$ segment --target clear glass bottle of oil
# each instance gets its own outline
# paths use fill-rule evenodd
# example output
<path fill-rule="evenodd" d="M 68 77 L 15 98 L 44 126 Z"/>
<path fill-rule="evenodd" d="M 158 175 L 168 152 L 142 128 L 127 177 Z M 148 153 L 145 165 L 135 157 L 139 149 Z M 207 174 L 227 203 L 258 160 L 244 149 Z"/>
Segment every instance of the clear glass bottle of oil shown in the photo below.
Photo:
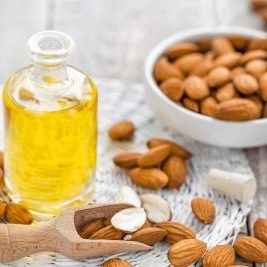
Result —
<path fill-rule="evenodd" d="M 19 70 L 9 78 L 4 87 L 3 95 L 5 130 L 5 180 L 10 195 L 13 200 L 22 204 L 34 211 L 41 214 L 55 214 L 67 207 L 82 204 L 92 196 L 94 188 L 94 175 L 96 164 L 97 123 L 97 90 L 91 79 L 83 72 L 67 64 L 66 59 L 73 45 L 72 39 L 63 33 L 54 31 L 38 32 L 29 38 L 28 44 L 33 64 Z"/>

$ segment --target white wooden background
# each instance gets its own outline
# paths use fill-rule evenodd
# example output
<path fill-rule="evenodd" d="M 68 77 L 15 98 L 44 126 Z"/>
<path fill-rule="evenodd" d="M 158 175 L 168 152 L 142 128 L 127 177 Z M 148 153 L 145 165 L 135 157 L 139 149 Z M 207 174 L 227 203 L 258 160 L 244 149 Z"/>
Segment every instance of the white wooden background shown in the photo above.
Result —
<path fill-rule="evenodd" d="M 261 21 L 250 8 L 248 0 L 134 0 L 130 1 L 120 0 L 0 0 L 0 83 L 4 81 L 14 70 L 29 63 L 29 59 L 26 53 L 25 43 L 28 36 L 36 31 L 54 29 L 63 31 L 71 35 L 75 40 L 77 44 L 73 57 L 72 63 L 87 71 L 96 77 L 123 79 L 138 82 L 143 82 L 143 65 L 147 54 L 154 45 L 167 36 L 180 31 L 203 26 L 214 27 L 218 25 L 228 25 L 248 27 L 265 30 Z M 259 190 L 253 211 L 248 220 L 248 225 L 244 228 L 244 232 L 251 232 L 251 226 L 254 220 L 259 216 L 267 217 L 267 149 L 263 147 L 258 149 L 252 149 L 245 151 L 258 178 Z"/>

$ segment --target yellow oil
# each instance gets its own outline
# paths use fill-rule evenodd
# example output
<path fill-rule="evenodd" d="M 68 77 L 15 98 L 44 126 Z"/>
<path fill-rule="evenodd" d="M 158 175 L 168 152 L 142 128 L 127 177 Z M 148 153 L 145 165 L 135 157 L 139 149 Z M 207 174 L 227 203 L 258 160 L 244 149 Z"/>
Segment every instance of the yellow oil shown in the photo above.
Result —
<path fill-rule="evenodd" d="M 41 100 L 24 93 L 29 90 L 35 92 L 39 89 L 34 87 L 34 83 L 29 82 L 29 68 L 21 71 L 9 79 L 5 86 L 3 94 L 5 121 L 5 171 L 7 187 L 12 198 L 34 211 L 41 213 L 54 214 L 66 207 L 81 204 L 92 195 L 94 174 L 96 163 L 97 121 L 97 91 L 95 86 L 89 78 L 73 68 L 68 69 L 83 82 L 77 83 L 74 89 L 82 92 L 79 101 L 75 98 L 57 96 L 49 100 L 41 96 Z M 15 97 L 16 93 L 28 96 L 20 101 Z M 45 77 L 45 82 L 56 83 L 54 79 Z M 45 106 L 42 102 L 44 100 Z"/>

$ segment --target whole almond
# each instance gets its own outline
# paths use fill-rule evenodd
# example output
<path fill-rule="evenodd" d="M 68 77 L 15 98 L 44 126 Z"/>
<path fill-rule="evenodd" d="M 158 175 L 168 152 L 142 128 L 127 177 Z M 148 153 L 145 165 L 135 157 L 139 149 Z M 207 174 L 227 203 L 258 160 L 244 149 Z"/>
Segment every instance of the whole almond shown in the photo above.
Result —
<path fill-rule="evenodd" d="M 0 220 L 4 220 L 5 218 L 6 208 L 6 204 L 7 206 L 6 202 L 5 202 L 1 200 L 0 201 Z"/>
<path fill-rule="evenodd" d="M 4 180 L 4 173 L 3 169 L 0 168 L 0 192 L 2 192 L 4 188 L 4 183 L 5 185 Z"/>
<path fill-rule="evenodd" d="M 202 257 L 206 250 L 207 244 L 199 240 L 195 239 L 187 239 L 179 242 L 171 246 L 168 252 L 168 258 L 171 264 L 176 267 L 181 267 L 190 266 L 196 262 Z"/>
<path fill-rule="evenodd" d="M 244 53 L 242 58 L 241 61 L 242 64 L 245 64 L 251 60 L 258 59 L 266 59 L 267 57 L 267 51 L 263 50 L 254 50 L 250 51 L 249 51 L 245 53 Z"/>
<path fill-rule="evenodd" d="M 266 263 L 267 261 L 267 246 L 261 241 L 253 237 L 247 236 L 243 236 L 241 237 L 240 237 L 235 241 L 234 246 L 235 251 L 238 255 L 246 260 L 255 262 L 256 263 Z"/>
<path fill-rule="evenodd" d="M 251 40 L 250 44 L 249 42 L 248 50 L 267 50 L 267 38 L 263 38 L 259 39 L 255 39 Z M 265 3 L 267 7 L 267 3 L 265 0 L 266 3 Z"/>
<path fill-rule="evenodd" d="M 204 59 L 204 55 L 200 53 L 192 53 L 185 55 L 177 59 L 174 63 L 175 66 L 179 68 L 178 69 L 182 71 L 185 76 L 186 76 L 192 71 L 195 66 L 201 63 Z"/>
<path fill-rule="evenodd" d="M 183 102 L 183 106 L 188 109 L 190 110 L 198 113 L 200 110 L 199 103 L 196 101 L 189 98 L 184 98 L 182 104 Z"/>
<path fill-rule="evenodd" d="M 256 59 L 248 62 L 245 66 L 245 70 L 256 78 L 259 79 L 267 69 L 267 64 L 265 60 L 260 59 Z"/>
<path fill-rule="evenodd" d="M 263 111 L 263 103 L 259 96 L 258 95 L 254 95 L 247 98 L 252 101 L 256 104 L 256 105 L 258 109 L 258 118 L 262 116 L 261 115 Z"/>
<path fill-rule="evenodd" d="M 133 168 L 138 166 L 137 162 L 141 155 L 142 155 L 141 153 L 133 152 L 122 152 L 113 158 L 113 162 L 118 166 L 122 168 L 128 169 Z"/>
<path fill-rule="evenodd" d="M 259 88 L 258 82 L 257 81 L 253 76 L 249 74 L 244 73 L 236 76 L 233 80 L 234 85 L 237 90 L 241 93 L 246 95 L 250 95 L 257 92 Z"/>
<path fill-rule="evenodd" d="M 211 60 L 205 59 L 206 60 L 202 60 L 202 62 L 198 62 L 200 63 L 194 66 L 193 67 L 191 73 L 190 71 L 190 75 L 196 76 L 203 77 L 208 74 L 213 67 L 213 64 Z"/>
<path fill-rule="evenodd" d="M 164 81 L 160 84 L 161 91 L 168 97 L 172 100 L 175 101 L 179 101 L 182 97 L 184 93 L 184 89 L 182 85 L 182 81 L 179 79 L 175 78 L 171 78 Z"/>
<path fill-rule="evenodd" d="M 230 245 L 219 245 L 211 249 L 204 255 L 203 260 L 203 267 L 221 267 L 228 266 L 234 264 L 235 258 L 235 252 L 232 246 Z"/>
<path fill-rule="evenodd" d="M 201 100 L 209 95 L 210 93 L 209 89 L 204 79 L 201 78 L 196 76 L 191 76 L 185 80 L 184 85 L 185 92 L 191 99 L 196 100 Z"/>
<path fill-rule="evenodd" d="M 242 73 L 246 73 L 245 69 L 242 67 L 234 67 L 236 68 L 232 69 L 230 74 L 231 78 L 232 79 L 233 79 L 238 75 Z"/>
<path fill-rule="evenodd" d="M 157 147 L 164 144 L 167 144 L 171 146 L 171 153 L 180 157 L 184 159 L 190 159 L 188 158 L 192 157 L 192 153 L 183 147 L 176 143 L 166 139 L 153 138 L 149 140 L 148 139 L 147 145 L 150 149 L 151 148 Z"/>
<path fill-rule="evenodd" d="M 214 66 L 216 67 L 220 66 L 228 68 L 232 68 L 238 65 L 239 65 L 241 58 L 241 53 L 235 52 L 231 53 L 224 54 L 216 58 L 216 60 L 214 62 Z"/>
<path fill-rule="evenodd" d="M 260 89 L 260 93 L 261 97 L 264 101 L 267 101 L 267 72 L 263 74 L 260 79 L 259 85 Z"/>
<path fill-rule="evenodd" d="M 0 168 L 4 169 L 4 155 L 3 151 L 0 151 Z"/>
<path fill-rule="evenodd" d="M 216 99 L 220 102 L 222 102 L 238 97 L 238 95 L 234 87 L 233 83 L 229 82 L 231 83 L 228 83 L 219 88 L 218 89 L 215 94 Z"/>
<path fill-rule="evenodd" d="M 239 51 L 243 51 L 246 50 L 247 47 L 250 41 L 251 40 L 247 37 L 239 35 L 229 35 L 231 36 L 227 36 L 227 38 L 232 44 L 235 48 L 235 49 Z"/>
<path fill-rule="evenodd" d="M 104 219 L 98 219 L 93 221 L 92 221 L 85 224 L 78 232 L 81 237 L 87 239 L 96 232 L 105 227 Z"/>
<path fill-rule="evenodd" d="M 212 49 L 215 53 L 217 56 L 228 53 L 235 52 L 235 50 L 233 46 L 229 40 L 225 37 L 217 37 L 212 39 Z"/>
<path fill-rule="evenodd" d="M 120 230 L 116 229 L 111 225 L 109 225 L 97 231 L 92 235 L 91 234 L 90 239 L 96 240 L 98 239 L 115 240 L 122 240 L 124 235 L 124 232 Z"/>
<path fill-rule="evenodd" d="M 217 119 L 235 121 L 242 121 L 256 119 L 258 118 L 259 114 L 258 108 L 256 104 L 252 101 L 248 99 L 242 98 L 237 98 L 226 101 L 225 101 L 217 105 L 216 111 L 214 115 Z"/>
<path fill-rule="evenodd" d="M 132 234 L 131 241 L 135 241 L 139 242 L 152 246 L 157 243 L 163 240 L 165 237 L 167 233 L 164 229 L 153 227 L 146 228 L 148 227 L 141 229 Z"/>
<path fill-rule="evenodd" d="M 6 219 L 9 223 L 18 224 L 31 224 L 33 221 L 33 216 L 29 210 L 25 207 L 15 203 L 11 202 L 7 204 L 5 213 Z"/>
<path fill-rule="evenodd" d="M 266 244 L 267 244 L 267 219 L 265 219 L 259 218 L 255 223 L 253 228 L 255 237 L 260 240 Z"/>
<path fill-rule="evenodd" d="M 109 135 L 112 140 L 115 140 L 122 141 L 131 139 L 134 133 L 135 129 L 134 125 L 132 122 L 128 121 L 122 121 L 113 125 L 109 130 Z"/>
<path fill-rule="evenodd" d="M 198 46 L 197 44 L 189 43 L 180 43 L 176 44 L 167 49 L 166 53 L 165 53 L 168 58 L 173 59 L 177 57 L 181 57 L 182 56 L 190 53 L 197 52 L 198 50 Z"/>
<path fill-rule="evenodd" d="M 154 77 L 156 81 L 160 82 L 168 79 L 173 78 L 183 79 L 183 75 L 181 71 L 168 61 L 166 57 L 161 57 L 155 65 L 154 70 Z"/>
<path fill-rule="evenodd" d="M 160 228 L 166 230 L 167 232 L 166 240 L 171 244 L 173 244 L 182 240 L 187 239 L 191 239 L 196 237 L 195 231 L 187 226 L 176 222 L 167 221 L 165 222 L 157 223 L 155 226 Z"/>
<path fill-rule="evenodd" d="M 145 169 L 141 168 L 135 168 L 129 171 L 129 175 L 132 181 L 132 182 L 141 187 L 149 189 L 160 189 L 164 187 L 165 187 L 168 182 L 168 178 L 166 174 L 162 171 L 158 169 L 154 168 L 149 168 Z"/>
<path fill-rule="evenodd" d="M 231 265 L 227 267 L 247 267 L 247 265 L 241 265 L 237 264 L 239 265 Z"/>
<path fill-rule="evenodd" d="M 191 201 L 191 205 L 193 212 L 198 220 L 202 223 L 205 224 L 211 224 L 214 222 L 216 215 L 216 209 L 212 201 L 208 199 L 202 198 L 195 198 Z"/>
<path fill-rule="evenodd" d="M 200 52 L 205 53 L 211 50 L 211 40 L 209 39 L 200 39 L 196 41 L 196 43 L 198 46 Z"/>
<path fill-rule="evenodd" d="M 207 84 L 211 87 L 218 87 L 223 85 L 229 81 L 230 79 L 230 73 L 229 69 L 228 69 L 224 67 L 217 67 L 213 69 L 206 77 Z"/>
<path fill-rule="evenodd" d="M 101 266 L 104 267 L 132 267 L 132 265 L 127 261 L 123 259 L 117 258 L 112 258 L 114 259 L 110 259 L 104 262 Z"/>
<path fill-rule="evenodd" d="M 172 155 L 164 162 L 163 167 L 163 171 L 165 172 L 169 179 L 167 186 L 167 188 L 173 189 L 176 188 L 180 188 L 186 179 L 187 173 L 187 169 L 185 161 L 181 158 L 174 155 Z"/>
<path fill-rule="evenodd" d="M 215 98 L 211 96 L 210 96 L 206 98 L 201 101 L 200 106 L 200 110 L 203 115 L 212 116 L 214 116 L 214 113 L 216 109 L 217 104 L 218 104 Z"/>
<path fill-rule="evenodd" d="M 171 152 L 171 145 L 167 144 L 163 144 L 163 145 L 152 148 L 147 152 L 140 156 L 137 162 L 140 167 L 151 167 L 156 166 L 166 159 L 170 154 Z"/>

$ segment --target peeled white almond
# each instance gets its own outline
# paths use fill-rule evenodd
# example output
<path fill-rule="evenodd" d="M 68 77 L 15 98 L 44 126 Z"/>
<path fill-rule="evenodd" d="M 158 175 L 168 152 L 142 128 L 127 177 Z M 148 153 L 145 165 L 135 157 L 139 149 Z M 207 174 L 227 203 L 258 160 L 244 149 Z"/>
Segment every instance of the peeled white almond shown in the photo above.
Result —
<path fill-rule="evenodd" d="M 168 202 L 161 197 L 155 194 L 142 194 L 144 195 L 140 195 L 140 197 L 142 201 L 142 205 L 145 210 L 146 211 L 148 220 L 154 223 L 158 223 L 170 220 L 171 216 L 171 211 Z"/>
<path fill-rule="evenodd" d="M 211 169 L 208 174 L 206 178 L 208 185 L 217 190 L 221 191 L 242 202 L 246 203 L 253 199 L 255 195 L 257 188 L 257 183 L 255 177 L 251 175 L 246 175 L 237 173 L 227 172 L 222 170 L 216 169 Z"/>
<path fill-rule="evenodd" d="M 114 202 L 117 203 L 129 204 L 134 206 L 137 207 L 141 207 L 141 201 L 138 195 L 131 187 L 127 186 L 122 186 L 117 192 L 114 197 Z"/>
<path fill-rule="evenodd" d="M 146 213 L 144 209 L 142 208 L 129 208 L 121 211 L 115 214 L 111 219 L 111 223 L 115 228 L 129 233 L 134 232 L 140 229 L 144 224 L 146 220 Z"/>

